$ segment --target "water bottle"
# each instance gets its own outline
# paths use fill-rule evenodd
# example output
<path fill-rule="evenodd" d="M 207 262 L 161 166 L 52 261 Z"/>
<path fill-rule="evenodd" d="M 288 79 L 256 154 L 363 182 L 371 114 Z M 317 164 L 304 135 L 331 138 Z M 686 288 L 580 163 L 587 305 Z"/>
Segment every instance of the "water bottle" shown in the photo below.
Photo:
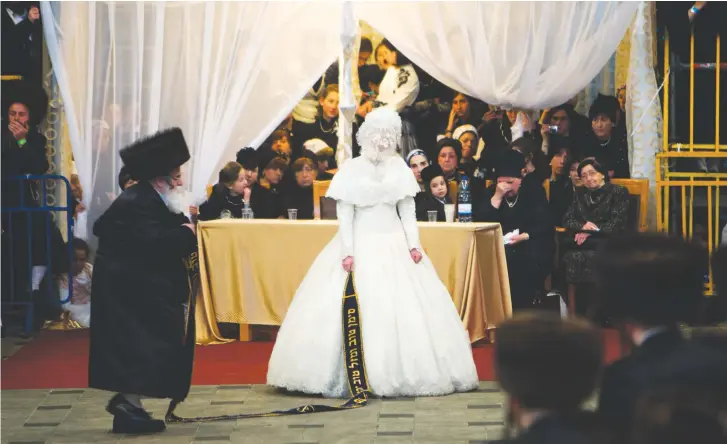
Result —
<path fill-rule="evenodd" d="M 459 222 L 472 222 L 472 206 L 469 180 L 466 175 L 462 175 L 461 180 L 458 186 L 458 218 Z"/>

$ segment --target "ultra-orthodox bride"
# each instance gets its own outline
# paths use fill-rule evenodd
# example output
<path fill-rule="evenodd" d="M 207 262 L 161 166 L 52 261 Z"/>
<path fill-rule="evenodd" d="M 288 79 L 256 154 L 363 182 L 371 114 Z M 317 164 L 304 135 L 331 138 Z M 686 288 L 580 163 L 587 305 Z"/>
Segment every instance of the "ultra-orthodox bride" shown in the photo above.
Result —
<path fill-rule="evenodd" d="M 365 362 L 370 390 L 374 395 L 387 397 L 441 395 L 474 389 L 479 384 L 468 335 L 450 296 L 420 244 L 414 202 L 419 186 L 407 165 L 397 153 L 402 127 L 400 116 L 389 108 L 380 108 L 368 114 L 358 133 L 361 156 L 345 162 L 334 177 L 326 195 L 335 200 L 339 225 L 337 234 L 318 256 L 297 290 L 280 330 L 270 361 L 267 379 L 269 385 L 289 390 L 334 397 L 347 397 L 349 392 L 343 354 L 341 300 L 348 273 L 352 271 L 358 296 Z"/>

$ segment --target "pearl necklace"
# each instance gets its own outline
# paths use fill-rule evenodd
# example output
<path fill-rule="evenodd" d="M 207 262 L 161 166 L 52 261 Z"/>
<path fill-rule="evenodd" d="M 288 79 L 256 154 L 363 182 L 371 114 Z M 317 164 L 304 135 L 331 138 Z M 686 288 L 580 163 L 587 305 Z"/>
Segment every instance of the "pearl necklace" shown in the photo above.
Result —
<path fill-rule="evenodd" d="M 322 116 L 319 121 L 319 127 L 323 133 L 329 134 L 332 133 L 336 130 L 337 122 L 338 121 L 335 121 L 330 130 L 325 130 L 323 127 L 323 121 L 325 120 Z"/>

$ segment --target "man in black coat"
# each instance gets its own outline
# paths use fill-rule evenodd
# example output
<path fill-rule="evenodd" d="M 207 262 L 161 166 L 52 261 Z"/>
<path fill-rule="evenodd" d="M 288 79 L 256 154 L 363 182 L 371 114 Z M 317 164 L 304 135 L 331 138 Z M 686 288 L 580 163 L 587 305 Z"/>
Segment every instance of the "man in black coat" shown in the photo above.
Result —
<path fill-rule="evenodd" d="M 630 430 L 637 401 L 646 393 L 667 389 L 720 394 L 723 402 L 727 401 L 727 354 L 684 338 L 676 323 L 693 321 L 703 300 L 705 251 L 680 239 L 653 233 L 628 235 L 611 238 L 602 246 L 596 257 L 595 270 L 599 298 L 617 323 L 622 324 L 636 347 L 630 355 L 612 364 L 604 373 L 598 409 L 615 427 L 626 433 Z"/>
<path fill-rule="evenodd" d="M 507 443 L 534 443 L 582 444 L 595 442 L 604 443 L 617 442 L 612 440 L 606 423 L 593 413 L 581 410 L 581 405 L 595 390 L 602 363 L 603 346 L 599 330 L 584 320 L 576 319 L 562 320 L 558 314 L 531 311 L 518 314 L 498 326 L 494 362 L 497 381 L 507 394 L 507 432 L 517 429 L 517 437 L 498 442 Z"/>
<path fill-rule="evenodd" d="M 185 209 L 180 168 L 191 157 L 181 131 L 176 127 L 139 141 L 121 151 L 120 155 L 130 174 L 140 182 L 126 189 L 94 224 L 94 233 L 99 239 L 93 278 L 94 302 L 92 306 L 91 341 L 89 364 L 89 387 L 117 392 L 106 408 L 114 417 L 113 431 L 117 433 L 154 433 L 165 429 L 164 421 L 152 419 L 141 405 L 140 397 L 171 398 L 175 405 L 186 398 L 190 389 L 195 340 L 194 305 L 197 257 L 196 229 L 181 212 Z"/>
<path fill-rule="evenodd" d="M 541 187 L 521 187 L 523 170 L 525 166 L 524 156 L 516 150 L 508 149 L 502 153 L 495 169 L 497 183 L 483 192 L 474 205 L 473 219 L 477 222 L 491 222 L 500 223 L 504 235 L 518 230 L 519 234 L 513 236 L 505 247 L 513 311 L 532 307 L 534 301 L 544 290 L 545 280 L 551 269 L 554 251 L 554 228 L 551 212 L 545 193 Z"/>

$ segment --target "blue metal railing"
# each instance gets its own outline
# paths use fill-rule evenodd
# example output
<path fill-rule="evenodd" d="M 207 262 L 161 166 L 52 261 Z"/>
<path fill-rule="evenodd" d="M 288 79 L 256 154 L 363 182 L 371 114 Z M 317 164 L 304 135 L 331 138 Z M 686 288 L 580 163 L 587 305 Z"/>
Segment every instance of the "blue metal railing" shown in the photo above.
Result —
<path fill-rule="evenodd" d="M 7 227 L 8 256 L 2 258 L 10 263 L 8 276 L 3 276 L 10 279 L 9 291 L 10 295 L 9 300 L 2 300 L 3 305 L 14 307 L 26 307 L 26 333 L 30 333 L 33 327 L 34 313 L 34 305 L 32 285 L 32 271 L 37 254 L 33 252 L 34 237 L 38 232 L 37 227 L 34 223 L 34 217 L 45 215 L 45 250 L 47 271 L 45 276 L 49 294 L 55 294 L 52 290 L 53 280 L 53 247 L 52 240 L 54 234 L 51 230 L 59 230 L 52 219 L 51 212 L 65 212 L 67 220 L 66 252 L 68 256 L 68 269 L 63 271 L 68 273 L 68 296 L 58 302 L 62 304 L 67 303 L 72 297 L 73 286 L 71 269 L 74 258 L 74 253 L 72 243 L 73 213 L 70 205 L 60 206 L 47 204 L 48 190 L 46 185 L 48 181 L 59 181 L 65 185 L 69 203 L 71 196 L 71 187 L 67 178 L 59 175 L 22 175 L 2 179 L 4 188 L 10 182 L 18 182 L 20 207 L 2 207 L 4 231 Z M 21 287 L 16 284 L 16 245 L 17 241 L 13 227 L 13 219 L 15 214 L 25 214 L 27 245 L 27 261 L 28 291 L 21 291 L 21 295 L 16 294 Z M 39 203 L 34 197 L 30 196 L 31 201 L 27 204 L 27 184 L 31 181 L 41 181 L 39 189 Z"/>

